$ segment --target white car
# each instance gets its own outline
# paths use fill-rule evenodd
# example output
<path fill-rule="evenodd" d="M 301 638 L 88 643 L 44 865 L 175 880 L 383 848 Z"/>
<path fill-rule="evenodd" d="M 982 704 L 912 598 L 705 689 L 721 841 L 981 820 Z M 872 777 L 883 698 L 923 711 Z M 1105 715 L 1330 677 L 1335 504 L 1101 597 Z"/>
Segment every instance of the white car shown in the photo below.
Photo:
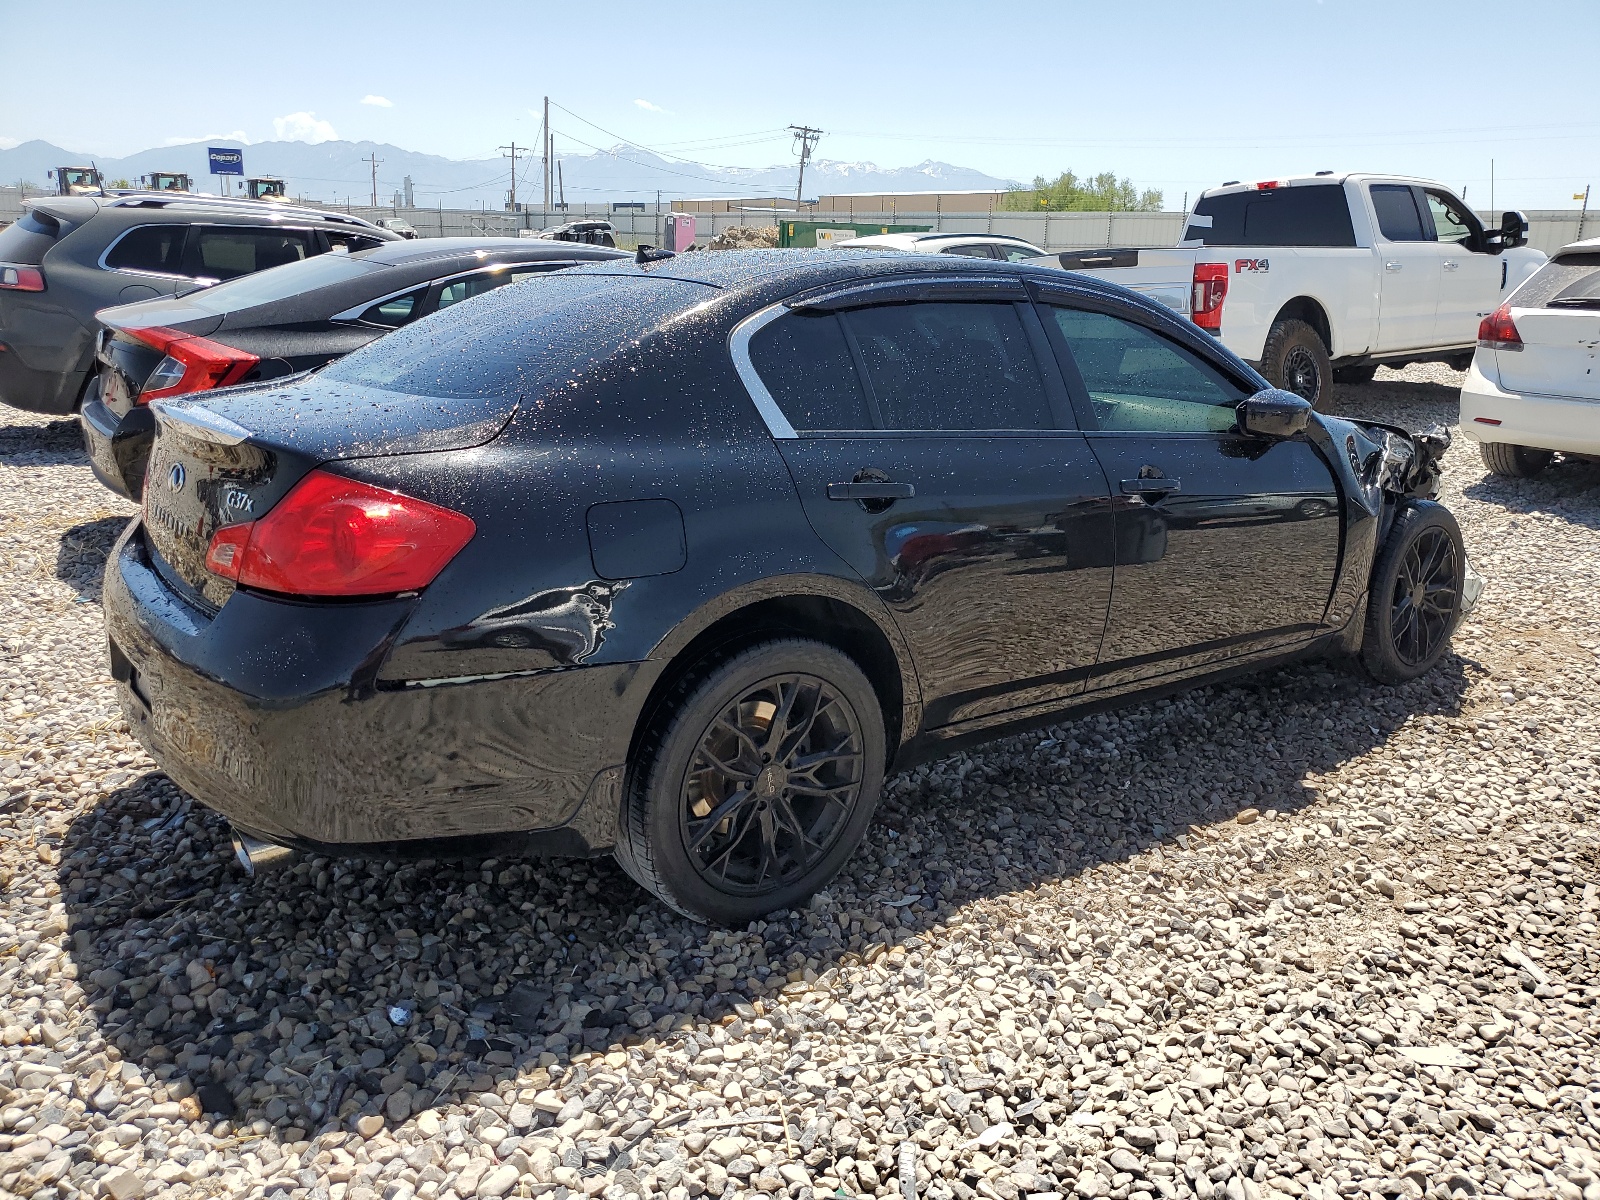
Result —
<path fill-rule="evenodd" d="M 1062 269 L 1097 273 L 1182 312 L 1260 370 L 1270 382 L 1320 405 L 1332 395 L 1330 383 L 1370 383 L 1378 366 L 1441 361 L 1463 369 L 1472 358 L 1478 323 L 1547 260 L 1541 251 L 1525 246 L 1527 223 L 1520 213 L 1504 213 L 1499 229 L 1490 229 L 1444 185 L 1414 177 L 1321 173 L 1252 183 L 1231 182 L 1205 192 L 1196 203 L 1180 244 L 1168 249 L 1114 248 L 1073 251 L 1051 256 Z"/>
<path fill-rule="evenodd" d="M 1481 323 L 1477 348 L 1461 396 L 1461 427 L 1468 438 L 1479 442 L 1484 462 L 1494 474 L 1533 477 L 1550 464 L 1554 453 L 1600 457 L 1600 237 L 1565 246 Z"/>
<path fill-rule="evenodd" d="M 1047 252 L 1022 239 L 1006 235 L 984 234 L 926 233 L 893 233 L 865 236 L 830 242 L 833 248 L 874 249 L 924 254 L 941 253 L 1015 262 L 1041 257 Z"/>

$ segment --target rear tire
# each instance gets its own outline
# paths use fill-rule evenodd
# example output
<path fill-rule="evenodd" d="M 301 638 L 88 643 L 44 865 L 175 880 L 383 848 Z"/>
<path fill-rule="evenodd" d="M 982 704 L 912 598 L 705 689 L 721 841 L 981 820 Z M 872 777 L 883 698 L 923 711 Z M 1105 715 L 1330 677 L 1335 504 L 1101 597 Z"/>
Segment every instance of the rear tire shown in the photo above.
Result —
<path fill-rule="evenodd" d="M 615 856 L 625 872 L 680 914 L 711 923 L 738 927 L 776 910 L 800 905 L 840 870 L 859 845 L 880 795 L 886 761 L 884 722 L 876 691 L 856 663 L 835 648 L 811 640 L 789 639 L 758 644 L 688 677 L 667 700 L 641 744 L 631 771 Z"/>
<path fill-rule="evenodd" d="M 1554 456 L 1552 451 L 1510 444 L 1482 442 L 1479 448 L 1484 463 L 1493 474 L 1518 478 L 1531 478 L 1543 472 L 1550 464 Z"/>
<path fill-rule="evenodd" d="M 1375 377 L 1377 365 L 1370 365 L 1339 367 L 1333 369 L 1332 376 L 1335 383 L 1350 386 L 1361 386 L 1371 384 Z"/>
<path fill-rule="evenodd" d="M 1295 319 L 1285 319 L 1274 323 L 1268 335 L 1262 352 L 1261 372 L 1274 386 L 1301 396 L 1321 412 L 1330 394 L 1332 370 L 1328 349 L 1318 332 L 1306 322 Z"/>
<path fill-rule="evenodd" d="M 1373 572 L 1361 656 L 1367 672 L 1380 683 L 1399 684 L 1426 674 L 1443 657 L 1459 619 L 1466 560 L 1459 526 L 1450 511 L 1433 501 L 1410 501 L 1399 510 Z"/>

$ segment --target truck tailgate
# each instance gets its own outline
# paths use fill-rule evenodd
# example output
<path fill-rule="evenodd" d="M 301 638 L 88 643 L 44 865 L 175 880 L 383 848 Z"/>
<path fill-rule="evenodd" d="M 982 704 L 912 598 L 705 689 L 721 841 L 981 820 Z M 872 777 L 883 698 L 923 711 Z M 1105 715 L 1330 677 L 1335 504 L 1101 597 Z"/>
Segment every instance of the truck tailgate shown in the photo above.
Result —
<path fill-rule="evenodd" d="M 1190 314 L 1193 270 L 1199 251 L 1195 248 L 1107 248 L 1068 251 L 1028 260 L 1033 265 L 1058 267 L 1064 270 L 1090 273 L 1140 293 L 1186 316 Z"/>

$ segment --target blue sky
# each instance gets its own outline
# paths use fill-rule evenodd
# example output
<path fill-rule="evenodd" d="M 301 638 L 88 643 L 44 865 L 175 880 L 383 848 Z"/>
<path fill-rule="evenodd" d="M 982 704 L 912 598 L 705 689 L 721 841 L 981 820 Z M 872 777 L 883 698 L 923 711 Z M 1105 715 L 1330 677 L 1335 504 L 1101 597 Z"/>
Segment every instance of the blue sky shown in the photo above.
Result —
<path fill-rule="evenodd" d="M 0 0 L 0 146 L 38 137 L 81 151 L 117 156 L 174 140 L 369 139 L 454 158 L 491 157 L 501 143 L 535 141 L 542 95 L 565 107 L 552 120 L 559 144 L 576 151 L 626 140 L 702 163 L 756 166 L 790 161 L 789 123 L 823 128 L 819 157 L 903 166 L 933 158 L 1015 178 L 1109 169 L 1167 193 L 1168 205 L 1228 178 L 1256 179 L 1320 169 L 1396 171 L 1439 178 L 1488 208 L 1492 158 L 1498 206 L 1573 207 L 1572 194 L 1592 183 L 1600 205 L 1600 108 L 1593 91 L 1600 19 L 1597 0 L 1457 0 L 1453 4 L 1324 0 L 1092 3 L 705 4 L 674 21 L 667 3 L 503 4 L 489 8 L 391 0 L 377 7 L 276 0 L 271 5 L 165 2 L 157 7 L 83 0 L 68 7 Z"/>

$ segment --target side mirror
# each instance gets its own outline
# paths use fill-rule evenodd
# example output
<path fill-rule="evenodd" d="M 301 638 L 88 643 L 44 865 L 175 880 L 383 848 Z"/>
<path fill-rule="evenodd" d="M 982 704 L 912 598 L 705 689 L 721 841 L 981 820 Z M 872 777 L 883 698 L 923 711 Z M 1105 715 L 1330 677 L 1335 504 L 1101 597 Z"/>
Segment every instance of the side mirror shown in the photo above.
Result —
<path fill-rule="evenodd" d="M 1508 210 L 1502 214 L 1500 233 L 1500 243 L 1502 250 L 1526 245 L 1530 226 L 1525 214 L 1516 210 Z"/>
<path fill-rule="evenodd" d="M 1313 406 L 1301 396 L 1281 389 L 1270 388 L 1250 396 L 1239 404 L 1236 411 L 1239 428 L 1245 435 L 1280 440 L 1292 438 L 1306 429 Z"/>

